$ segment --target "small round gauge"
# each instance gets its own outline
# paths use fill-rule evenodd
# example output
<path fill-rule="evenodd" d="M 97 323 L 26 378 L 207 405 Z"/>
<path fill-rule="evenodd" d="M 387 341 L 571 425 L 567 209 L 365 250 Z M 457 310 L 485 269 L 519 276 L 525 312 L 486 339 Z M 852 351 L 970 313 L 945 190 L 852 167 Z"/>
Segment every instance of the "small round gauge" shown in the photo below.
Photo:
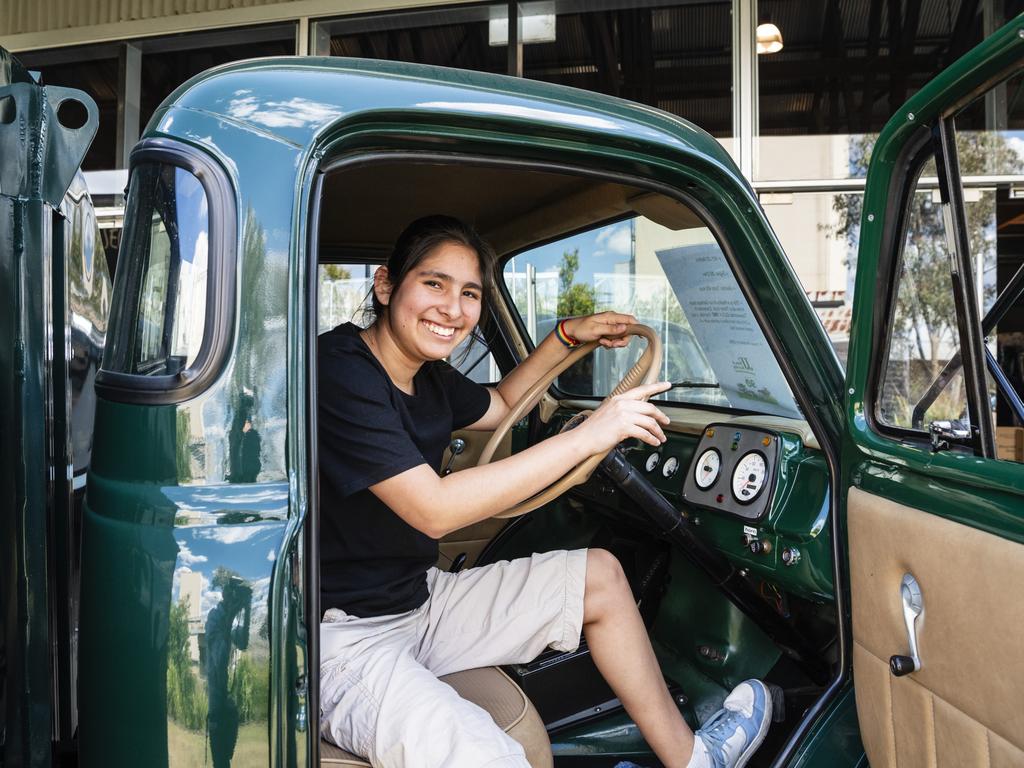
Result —
<path fill-rule="evenodd" d="M 767 477 L 767 467 L 764 455 L 757 451 L 750 451 L 740 458 L 732 474 L 732 493 L 735 500 L 742 504 L 750 503 L 760 494 L 766 485 Z"/>
<path fill-rule="evenodd" d="M 699 489 L 705 490 L 712 486 L 717 480 L 720 474 L 721 468 L 721 458 L 719 453 L 715 448 L 710 448 L 699 457 L 694 470 L 694 479 Z"/>
<path fill-rule="evenodd" d="M 675 475 L 678 470 L 679 462 L 676 457 L 672 456 L 665 460 L 662 469 L 662 473 L 665 478 L 670 478 Z"/>
<path fill-rule="evenodd" d="M 651 472 L 657 467 L 660 462 L 661 457 L 659 453 L 653 452 L 648 456 L 646 460 L 645 467 L 647 472 Z"/>

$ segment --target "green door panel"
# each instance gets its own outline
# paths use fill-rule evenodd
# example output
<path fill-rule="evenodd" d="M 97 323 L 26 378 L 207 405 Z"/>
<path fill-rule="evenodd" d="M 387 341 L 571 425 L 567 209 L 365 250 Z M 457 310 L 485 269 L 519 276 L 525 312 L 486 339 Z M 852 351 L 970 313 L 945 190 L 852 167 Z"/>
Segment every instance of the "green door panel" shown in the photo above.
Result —
<path fill-rule="evenodd" d="M 286 535 L 287 488 L 279 484 L 235 487 L 220 500 L 216 489 L 162 488 L 165 510 L 146 515 L 142 505 L 135 504 L 136 520 L 113 518 L 97 513 L 88 499 L 83 536 L 83 560 L 91 565 L 83 572 L 81 654 L 94 662 L 82 667 L 81 760 L 83 765 L 197 765 L 208 759 L 222 765 L 233 756 L 244 765 L 267 764 L 266 732 L 269 725 L 270 679 L 270 581 Z M 117 491 L 106 488 L 96 494 L 106 508 Z M 106 738 L 115 711 L 118 739 Z M 174 525 L 183 520 L 202 519 L 200 524 Z M 88 706 L 102 699 L 104 706 Z"/>

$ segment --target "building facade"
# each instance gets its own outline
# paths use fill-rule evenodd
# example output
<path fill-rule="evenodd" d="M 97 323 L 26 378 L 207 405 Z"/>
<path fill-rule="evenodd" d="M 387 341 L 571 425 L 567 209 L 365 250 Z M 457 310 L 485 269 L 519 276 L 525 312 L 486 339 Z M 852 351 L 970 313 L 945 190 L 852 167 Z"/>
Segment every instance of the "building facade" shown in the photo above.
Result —
<path fill-rule="evenodd" d="M 244 58 L 275 55 L 346 56 L 399 60 L 507 74 L 572 86 L 641 102 L 693 121 L 720 140 L 755 188 L 779 238 L 842 357 L 845 351 L 860 200 L 873 139 L 896 109 L 935 74 L 1023 9 L 1024 0 L 549 0 L 519 3 L 429 2 L 406 0 L 137 0 L 131 2 L 9 0 L 0 7 L 0 42 L 47 82 L 87 90 L 100 106 L 101 128 L 83 166 L 100 208 L 101 226 L 111 259 L 115 260 L 127 154 L 160 102 L 190 76 L 216 65 Z M 1016 128 L 1024 127 L 1024 105 L 1010 81 L 993 92 L 959 124 L 964 139 L 997 150 L 977 152 L 978 166 L 964 169 L 980 225 L 990 232 L 991 249 L 978 265 L 980 290 L 994 293 L 1001 274 L 1019 262 L 1018 249 L 1002 225 L 1014 215 L 1018 176 Z M 933 194 L 934 182 L 923 177 L 920 194 Z"/>

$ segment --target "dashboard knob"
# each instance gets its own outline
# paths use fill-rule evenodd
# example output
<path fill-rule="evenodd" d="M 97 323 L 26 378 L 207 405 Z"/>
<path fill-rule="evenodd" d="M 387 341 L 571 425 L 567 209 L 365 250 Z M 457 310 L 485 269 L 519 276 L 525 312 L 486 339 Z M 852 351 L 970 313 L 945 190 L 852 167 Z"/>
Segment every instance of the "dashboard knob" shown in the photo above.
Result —
<path fill-rule="evenodd" d="M 781 554 L 781 559 L 784 565 L 789 566 L 794 566 L 801 560 L 801 553 L 799 549 L 795 547 L 785 547 Z"/>
<path fill-rule="evenodd" d="M 771 542 L 767 540 L 752 540 L 749 545 L 749 549 L 752 554 L 769 554 L 772 550 Z"/>

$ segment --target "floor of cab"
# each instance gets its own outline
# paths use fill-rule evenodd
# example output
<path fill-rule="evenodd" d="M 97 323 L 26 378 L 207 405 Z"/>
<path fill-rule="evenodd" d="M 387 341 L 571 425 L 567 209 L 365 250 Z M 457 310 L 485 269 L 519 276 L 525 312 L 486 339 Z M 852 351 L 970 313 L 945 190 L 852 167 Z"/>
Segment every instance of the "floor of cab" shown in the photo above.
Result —
<path fill-rule="evenodd" d="M 486 551 L 480 564 L 529 555 L 534 552 L 579 547 L 603 547 L 617 555 L 634 587 L 646 590 L 640 605 L 661 669 L 686 721 L 695 728 L 720 708 L 732 685 L 752 677 L 763 679 L 792 693 L 784 708 L 784 721 L 773 724 L 763 745 L 748 765 L 756 768 L 769 765 L 807 708 L 821 692 L 748 617 L 738 611 L 687 558 L 650 530 L 639 529 L 634 521 L 599 514 L 563 499 L 510 525 Z M 593 712 L 572 725 L 549 732 L 556 768 L 609 768 L 625 758 L 647 768 L 660 767 L 633 722 L 622 709 L 613 707 L 611 711 Z M 546 687 L 551 691 L 562 691 L 587 687 L 568 679 Z M 544 697 L 521 683 L 542 715 L 546 712 Z M 593 666 L 577 674 L 599 675 Z M 668 555 L 659 576 L 657 560 Z M 594 708 L 603 694 L 595 692 Z"/>

